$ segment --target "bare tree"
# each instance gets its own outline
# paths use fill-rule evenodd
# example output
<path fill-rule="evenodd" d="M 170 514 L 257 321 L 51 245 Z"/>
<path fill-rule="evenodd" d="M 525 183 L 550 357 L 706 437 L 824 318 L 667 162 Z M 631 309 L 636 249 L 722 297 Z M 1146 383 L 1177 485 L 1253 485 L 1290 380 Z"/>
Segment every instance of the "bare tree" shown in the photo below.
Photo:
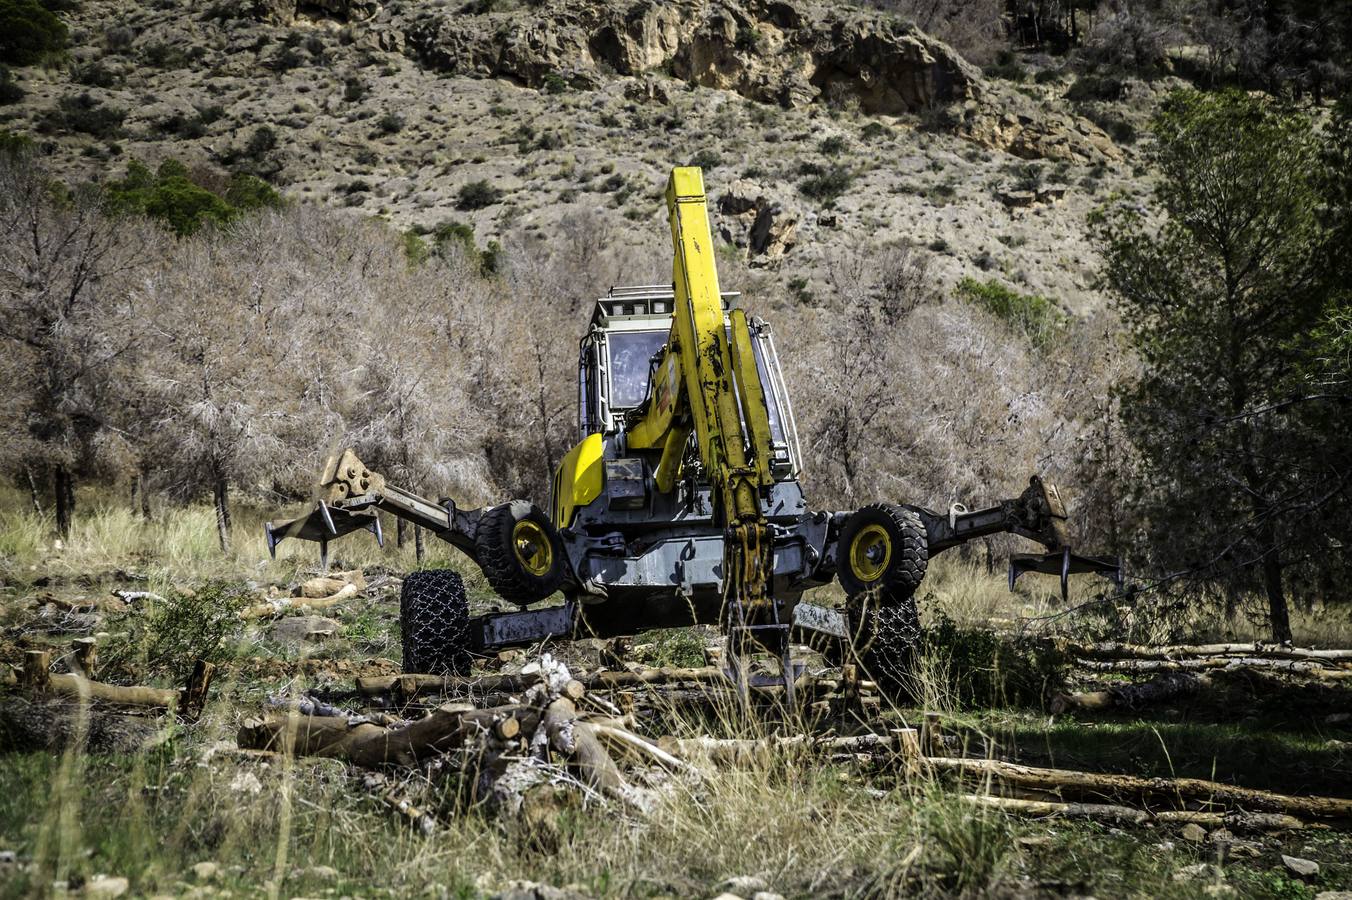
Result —
<path fill-rule="evenodd" d="M 139 263 L 144 227 L 111 221 L 101 210 L 98 195 L 84 188 L 64 197 L 41 168 L 25 155 L 0 154 L 0 338 L 5 346 L 0 363 L 10 391 L 7 442 L 15 454 L 9 459 L 50 477 L 58 531 L 66 535 L 71 528 L 77 475 L 126 450 L 121 430 L 110 413 L 118 406 L 110 400 L 117 386 L 108 376 L 113 366 L 135 347 L 135 335 L 119 282 Z"/>

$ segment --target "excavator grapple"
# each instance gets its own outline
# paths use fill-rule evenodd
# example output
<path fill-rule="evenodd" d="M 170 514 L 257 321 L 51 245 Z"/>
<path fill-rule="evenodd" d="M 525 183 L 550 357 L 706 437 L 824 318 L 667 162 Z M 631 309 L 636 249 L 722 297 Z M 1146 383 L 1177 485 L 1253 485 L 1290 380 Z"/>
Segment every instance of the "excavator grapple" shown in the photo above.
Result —
<path fill-rule="evenodd" d="M 780 658 L 780 679 L 791 696 L 795 673 L 789 651 L 794 630 L 810 630 L 875 645 L 873 665 L 900 665 L 919 628 L 914 599 L 930 558 L 946 549 L 993 533 L 1014 533 L 1043 545 L 1047 553 L 1014 557 L 1009 584 L 1025 571 L 1061 575 L 1090 571 L 1119 578 L 1117 561 L 1071 554 L 1064 505 L 1055 487 L 1035 476 L 1021 495 L 972 512 L 957 504 L 943 513 L 908 504 L 877 503 L 851 511 L 810 510 L 800 480 L 801 458 L 793 413 L 770 325 L 741 309 L 738 295 L 720 289 L 701 171 L 691 167 L 673 169 L 666 193 L 673 244 L 672 283 L 612 289 L 598 301 L 578 356 L 578 441 L 555 468 L 547 511 L 522 499 L 468 511 L 448 499 L 431 501 L 392 484 L 365 467 L 351 448 L 327 462 L 316 505 L 305 517 L 267 525 L 269 548 L 288 536 L 326 543 L 358 529 L 382 536 L 379 510 L 411 522 L 454 545 L 480 566 L 494 591 L 523 610 L 467 619 L 462 591 L 434 590 L 436 578 L 460 580 L 454 573 L 420 573 L 415 586 L 435 602 L 406 598 L 400 613 L 420 626 L 405 632 L 405 668 L 463 667 L 466 649 L 479 651 L 569 634 L 615 635 L 695 623 L 718 624 L 728 637 L 728 674 L 742 686 L 752 683 L 742 662 L 752 652 L 769 652 Z M 838 579 L 849 599 L 844 613 L 801 603 L 803 591 Z M 428 647 L 419 634 L 448 634 L 463 647 Z M 538 605 L 560 591 L 563 605 Z"/>

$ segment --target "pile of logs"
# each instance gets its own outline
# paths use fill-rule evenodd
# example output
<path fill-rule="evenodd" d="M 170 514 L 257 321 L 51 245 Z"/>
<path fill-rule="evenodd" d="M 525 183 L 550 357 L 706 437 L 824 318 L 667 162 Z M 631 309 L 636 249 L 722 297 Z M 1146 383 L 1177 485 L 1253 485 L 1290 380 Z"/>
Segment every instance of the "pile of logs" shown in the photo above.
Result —
<path fill-rule="evenodd" d="M 70 673 L 52 673 L 52 653 L 48 650 L 27 650 L 20 667 L 6 676 L 17 690 L 6 692 L 0 700 L 0 748 L 11 750 L 61 749 L 72 744 L 103 752 L 143 750 L 163 742 L 171 733 L 164 727 L 165 715 L 189 721 L 197 719 L 205 705 L 215 666 L 198 659 L 182 689 L 114 685 L 97 681 L 97 642 L 89 637 L 75 640 L 66 660 Z"/>
<path fill-rule="evenodd" d="M 499 676 L 480 689 L 491 695 L 522 689 L 520 698 L 484 708 L 463 701 L 441 704 L 416 721 L 378 723 L 366 716 L 348 716 L 333 708 L 300 705 L 267 717 L 246 721 L 237 736 L 240 748 L 341 758 L 357 766 L 412 765 L 454 754 L 462 770 L 472 774 L 473 799 L 519 809 L 528 790 L 572 778 L 590 793 L 642 805 L 641 793 L 623 774 L 615 758 L 633 759 L 676 772 L 693 773 L 695 769 L 630 729 L 629 722 L 609 703 L 596 697 L 587 705 L 588 687 L 572 677 L 566 666 L 545 654 L 535 676 Z M 417 679 L 411 687 L 427 691 L 427 676 L 404 676 Z M 364 690 L 374 691 L 374 684 L 398 684 L 398 680 L 369 680 Z"/>

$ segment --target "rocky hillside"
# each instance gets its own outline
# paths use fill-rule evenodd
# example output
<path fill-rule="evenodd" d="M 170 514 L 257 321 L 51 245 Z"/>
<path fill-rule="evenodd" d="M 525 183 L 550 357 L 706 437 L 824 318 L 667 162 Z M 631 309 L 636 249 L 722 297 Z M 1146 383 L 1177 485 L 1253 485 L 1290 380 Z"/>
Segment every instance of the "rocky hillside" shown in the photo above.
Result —
<path fill-rule="evenodd" d="M 472 225 L 478 241 L 543 242 L 564 250 L 601 237 L 630 261 L 617 276 L 627 280 L 666 280 L 666 238 L 661 192 L 668 167 L 693 162 L 704 166 L 728 260 L 743 259 L 755 272 L 736 274 L 768 299 L 819 297 L 830 261 L 843 253 L 896 241 L 918 242 L 935 256 L 934 271 L 949 284 L 967 274 L 1050 296 L 1072 311 L 1093 305 L 1094 254 L 1084 239 L 1084 216 L 1111 191 L 1132 190 L 1139 169 L 1130 146 L 1120 146 L 1065 97 L 1074 77 L 1048 69 L 1022 84 L 988 78 L 942 43 L 884 13 L 809 0 L 655 3 L 650 0 L 551 0 L 530 7 L 509 1 L 221 0 L 210 6 L 174 0 L 144 5 L 117 0 L 85 0 L 68 18 L 73 46 L 69 67 L 17 69 L 23 100 L 0 109 L 0 128 L 35 135 L 57 169 L 87 179 L 118 177 L 132 158 L 153 164 L 173 156 L 192 166 L 257 173 L 293 198 L 342 206 L 423 231 L 451 221 Z"/>

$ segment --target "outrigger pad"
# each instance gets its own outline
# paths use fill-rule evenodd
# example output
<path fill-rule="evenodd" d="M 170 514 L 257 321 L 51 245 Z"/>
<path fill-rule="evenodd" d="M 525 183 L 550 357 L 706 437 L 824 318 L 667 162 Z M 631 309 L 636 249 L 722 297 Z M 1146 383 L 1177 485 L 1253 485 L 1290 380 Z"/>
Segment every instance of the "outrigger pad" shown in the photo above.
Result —
<path fill-rule="evenodd" d="M 370 530 L 383 546 L 383 533 L 375 510 L 370 508 L 354 510 L 328 505 L 321 500 L 307 516 L 275 523 L 265 522 L 265 534 L 270 554 L 275 558 L 275 548 L 280 541 L 287 537 L 324 543 L 357 530 Z"/>
<path fill-rule="evenodd" d="M 1009 561 L 1009 586 L 1012 591 L 1018 578 L 1027 571 L 1060 576 L 1062 600 L 1068 599 L 1068 579 L 1071 574 L 1098 574 L 1111 580 L 1120 591 L 1123 582 L 1120 559 L 1116 557 L 1093 557 L 1076 555 L 1068 548 L 1044 554 L 1012 554 Z"/>

